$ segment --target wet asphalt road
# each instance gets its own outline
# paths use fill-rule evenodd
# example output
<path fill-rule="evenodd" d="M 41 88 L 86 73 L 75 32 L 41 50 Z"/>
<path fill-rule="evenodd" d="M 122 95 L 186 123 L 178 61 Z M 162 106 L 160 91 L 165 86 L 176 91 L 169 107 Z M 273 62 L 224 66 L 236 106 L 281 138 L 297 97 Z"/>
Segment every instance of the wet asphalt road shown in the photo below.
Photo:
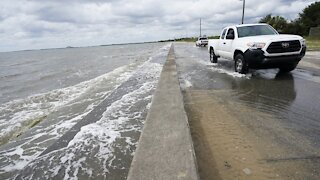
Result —
<path fill-rule="evenodd" d="M 229 169 L 234 166 L 229 165 L 227 161 L 223 161 L 225 169 L 219 169 L 218 157 L 213 157 L 214 163 L 207 163 L 210 153 L 203 147 L 215 149 L 222 142 L 217 142 L 214 147 L 202 144 L 209 144 L 212 139 L 202 136 L 200 131 L 205 131 L 206 126 L 211 126 L 210 122 L 199 125 L 199 129 L 192 125 L 207 115 L 194 110 L 192 105 L 198 103 L 196 99 L 215 99 L 236 119 L 238 124 L 237 128 L 244 132 L 247 137 L 234 137 L 229 147 L 233 147 L 232 143 L 246 141 L 250 144 L 250 148 L 259 155 L 258 163 L 271 167 L 272 172 L 259 174 L 255 178 L 259 177 L 263 179 L 275 178 L 286 179 L 318 179 L 320 175 L 320 59 L 319 53 L 312 53 L 304 58 L 296 69 L 290 73 L 280 74 L 277 69 L 259 70 L 252 70 L 245 76 L 234 72 L 233 62 L 219 58 L 217 65 L 210 64 L 207 48 L 196 47 L 193 43 L 175 43 L 175 51 L 180 83 L 184 96 L 185 105 L 189 119 L 199 167 L 200 179 L 209 179 L 210 172 L 216 172 L 215 176 L 219 179 L 219 176 L 223 178 L 223 170 L 227 175 Z M 249 175 L 255 173 L 245 169 L 239 173 Z M 250 157 L 250 151 L 242 153 Z M 210 111 L 210 106 L 202 108 Z M 217 165 L 217 168 L 205 167 Z M 235 177 L 241 177 L 238 173 Z M 207 97 L 203 98 L 205 93 Z M 205 160 L 200 158 L 204 156 Z M 200 153 L 208 153 L 205 155 Z"/>

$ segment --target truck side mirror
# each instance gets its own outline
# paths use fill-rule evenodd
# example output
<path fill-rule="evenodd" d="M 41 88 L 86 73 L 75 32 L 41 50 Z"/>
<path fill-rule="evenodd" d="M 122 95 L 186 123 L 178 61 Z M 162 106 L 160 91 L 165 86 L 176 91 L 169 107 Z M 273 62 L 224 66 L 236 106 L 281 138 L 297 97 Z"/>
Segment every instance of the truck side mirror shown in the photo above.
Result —
<path fill-rule="evenodd" d="M 234 34 L 227 34 L 226 39 L 234 39 L 234 37 L 235 39 Z"/>

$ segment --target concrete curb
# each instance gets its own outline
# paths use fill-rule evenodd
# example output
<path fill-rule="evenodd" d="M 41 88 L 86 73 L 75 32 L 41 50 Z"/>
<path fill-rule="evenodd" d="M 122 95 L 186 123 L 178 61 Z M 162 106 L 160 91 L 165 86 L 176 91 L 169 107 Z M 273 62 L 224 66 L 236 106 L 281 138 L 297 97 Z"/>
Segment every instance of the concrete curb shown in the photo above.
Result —
<path fill-rule="evenodd" d="M 128 180 L 158 180 L 163 179 L 167 180 L 174 179 L 195 180 L 199 179 L 193 145 L 190 132 L 187 116 L 184 107 L 183 100 L 178 79 L 175 61 L 174 48 L 172 44 L 166 62 L 163 68 L 159 82 L 152 101 L 152 104 L 147 116 L 146 122 L 139 140 L 139 143 L 128 174 Z"/>

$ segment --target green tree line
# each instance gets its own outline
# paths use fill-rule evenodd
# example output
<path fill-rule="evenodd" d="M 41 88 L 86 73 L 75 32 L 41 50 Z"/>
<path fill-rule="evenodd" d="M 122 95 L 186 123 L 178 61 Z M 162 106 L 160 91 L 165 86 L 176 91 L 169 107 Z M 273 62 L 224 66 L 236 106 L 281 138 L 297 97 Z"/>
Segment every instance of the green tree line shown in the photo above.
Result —
<path fill-rule="evenodd" d="M 308 6 L 300 13 L 299 14 L 298 18 L 292 21 L 288 21 L 288 20 L 281 16 L 272 16 L 272 14 L 269 14 L 262 18 L 261 17 L 260 23 L 265 23 L 269 24 L 275 28 L 279 33 L 294 34 L 296 34 L 304 36 L 308 36 L 311 27 L 320 27 L 320 2 L 315 2 Z"/>

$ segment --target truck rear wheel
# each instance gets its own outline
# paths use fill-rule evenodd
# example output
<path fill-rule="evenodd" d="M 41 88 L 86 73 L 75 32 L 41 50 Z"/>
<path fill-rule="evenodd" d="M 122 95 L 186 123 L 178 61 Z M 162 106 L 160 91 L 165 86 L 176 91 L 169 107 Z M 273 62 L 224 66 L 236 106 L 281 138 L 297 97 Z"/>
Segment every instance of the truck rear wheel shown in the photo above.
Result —
<path fill-rule="evenodd" d="M 210 62 L 213 63 L 217 63 L 217 58 L 215 54 L 213 49 L 211 47 L 210 52 Z"/>
<path fill-rule="evenodd" d="M 235 71 L 242 74 L 246 74 L 248 71 L 249 70 L 248 65 L 243 55 L 241 54 L 237 54 L 235 57 Z"/>

